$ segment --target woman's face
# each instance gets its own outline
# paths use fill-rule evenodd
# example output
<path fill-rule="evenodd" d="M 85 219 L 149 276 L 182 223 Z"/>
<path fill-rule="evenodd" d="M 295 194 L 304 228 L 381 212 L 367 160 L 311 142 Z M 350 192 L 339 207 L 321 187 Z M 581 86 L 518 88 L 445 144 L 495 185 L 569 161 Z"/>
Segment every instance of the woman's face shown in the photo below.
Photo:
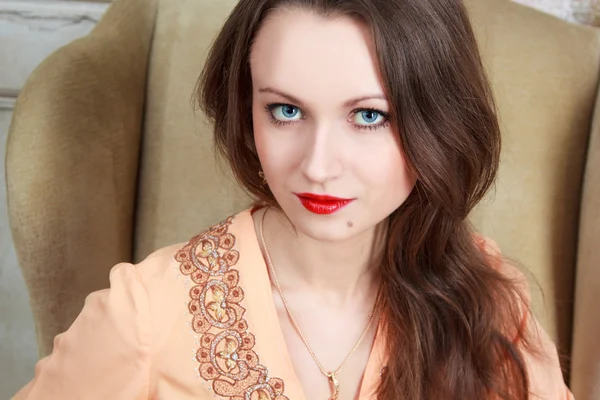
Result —
<path fill-rule="evenodd" d="M 357 21 L 347 18 L 326 19 L 312 12 L 295 9 L 277 10 L 269 16 L 255 39 L 250 61 L 253 87 L 252 109 L 254 136 L 259 158 L 270 189 L 286 215 L 299 231 L 317 240 L 340 241 L 373 228 L 403 203 L 413 188 L 415 180 L 409 171 L 398 143 L 396 129 L 387 121 L 390 108 L 379 78 L 374 45 L 367 28 Z M 322 199 L 318 196 L 335 197 Z"/>

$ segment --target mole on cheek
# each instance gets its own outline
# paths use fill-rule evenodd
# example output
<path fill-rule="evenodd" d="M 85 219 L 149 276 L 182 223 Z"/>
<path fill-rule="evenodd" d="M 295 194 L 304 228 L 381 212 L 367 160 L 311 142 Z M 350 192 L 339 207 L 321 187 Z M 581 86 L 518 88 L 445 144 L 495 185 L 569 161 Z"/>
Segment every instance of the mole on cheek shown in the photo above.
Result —
<path fill-rule="evenodd" d="M 347 224 L 348 227 L 351 228 L 353 227 L 353 223 L 352 221 L 348 221 Z"/>

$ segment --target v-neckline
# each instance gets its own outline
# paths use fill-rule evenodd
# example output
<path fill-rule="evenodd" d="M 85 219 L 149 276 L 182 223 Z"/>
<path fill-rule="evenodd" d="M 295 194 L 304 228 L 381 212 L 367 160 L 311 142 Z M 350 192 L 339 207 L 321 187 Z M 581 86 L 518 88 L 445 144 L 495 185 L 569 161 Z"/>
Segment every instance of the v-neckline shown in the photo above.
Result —
<path fill-rule="evenodd" d="M 245 211 L 243 216 L 247 223 L 240 224 L 249 230 L 241 236 L 248 238 L 246 252 L 250 252 L 248 259 L 252 264 L 253 285 L 245 288 L 246 300 L 250 301 L 256 305 L 262 304 L 261 319 L 265 325 L 264 337 L 259 336 L 255 329 L 258 343 L 269 338 L 269 346 L 278 350 L 276 355 L 267 358 L 278 365 L 267 365 L 275 374 L 283 379 L 286 389 L 286 395 L 292 400 L 306 400 L 302 385 L 297 375 L 286 343 L 281 324 L 273 296 L 272 282 L 252 214 L 259 209 Z M 385 360 L 384 341 L 382 333 L 382 318 L 380 317 L 365 370 L 361 380 L 358 400 L 371 400 Z M 249 305 L 248 309 L 252 311 L 253 307 Z"/>

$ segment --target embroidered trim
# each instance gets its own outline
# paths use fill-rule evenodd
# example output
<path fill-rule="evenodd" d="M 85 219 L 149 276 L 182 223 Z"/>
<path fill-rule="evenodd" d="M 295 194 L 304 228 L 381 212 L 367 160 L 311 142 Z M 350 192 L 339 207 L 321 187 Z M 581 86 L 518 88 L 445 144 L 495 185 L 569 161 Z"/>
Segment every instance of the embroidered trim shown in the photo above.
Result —
<path fill-rule="evenodd" d="M 196 359 L 199 363 L 199 372 L 201 377 L 210 383 L 215 394 L 234 400 L 290 400 L 284 394 L 284 383 L 282 379 L 270 376 L 267 368 L 260 364 L 258 355 L 254 352 L 255 338 L 248 330 L 248 324 L 244 318 L 245 308 L 239 304 L 244 299 L 244 293 L 239 284 L 239 271 L 233 268 L 239 260 L 239 253 L 234 248 L 236 240 L 234 235 L 227 231 L 233 220 L 233 216 L 229 218 L 191 239 L 175 256 L 175 260 L 179 262 L 181 273 L 191 278 L 193 286 L 190 290 L 189 312 L 193 315 L 192 326 L 193 330 L 200 335 L 200 347 L 196 353 Z"/>

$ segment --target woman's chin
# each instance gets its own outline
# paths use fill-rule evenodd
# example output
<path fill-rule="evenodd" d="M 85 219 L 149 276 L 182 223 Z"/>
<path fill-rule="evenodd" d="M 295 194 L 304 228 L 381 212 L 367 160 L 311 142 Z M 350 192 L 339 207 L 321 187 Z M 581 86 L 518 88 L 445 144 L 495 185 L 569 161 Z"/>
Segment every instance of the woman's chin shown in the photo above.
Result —
<path fill-rule="evenodd" d="M 329 242 L 342 242 L 352 238 L 364 231 L 354 222 L 355 218 L 342 212 L 338 212 L 324 215 L 311 212 L 303 208 L 299 209 L 296 208 L 292 213 L 286 213 L 287 217 L 298 233 L 300 233 L 316 241 Z"/>

